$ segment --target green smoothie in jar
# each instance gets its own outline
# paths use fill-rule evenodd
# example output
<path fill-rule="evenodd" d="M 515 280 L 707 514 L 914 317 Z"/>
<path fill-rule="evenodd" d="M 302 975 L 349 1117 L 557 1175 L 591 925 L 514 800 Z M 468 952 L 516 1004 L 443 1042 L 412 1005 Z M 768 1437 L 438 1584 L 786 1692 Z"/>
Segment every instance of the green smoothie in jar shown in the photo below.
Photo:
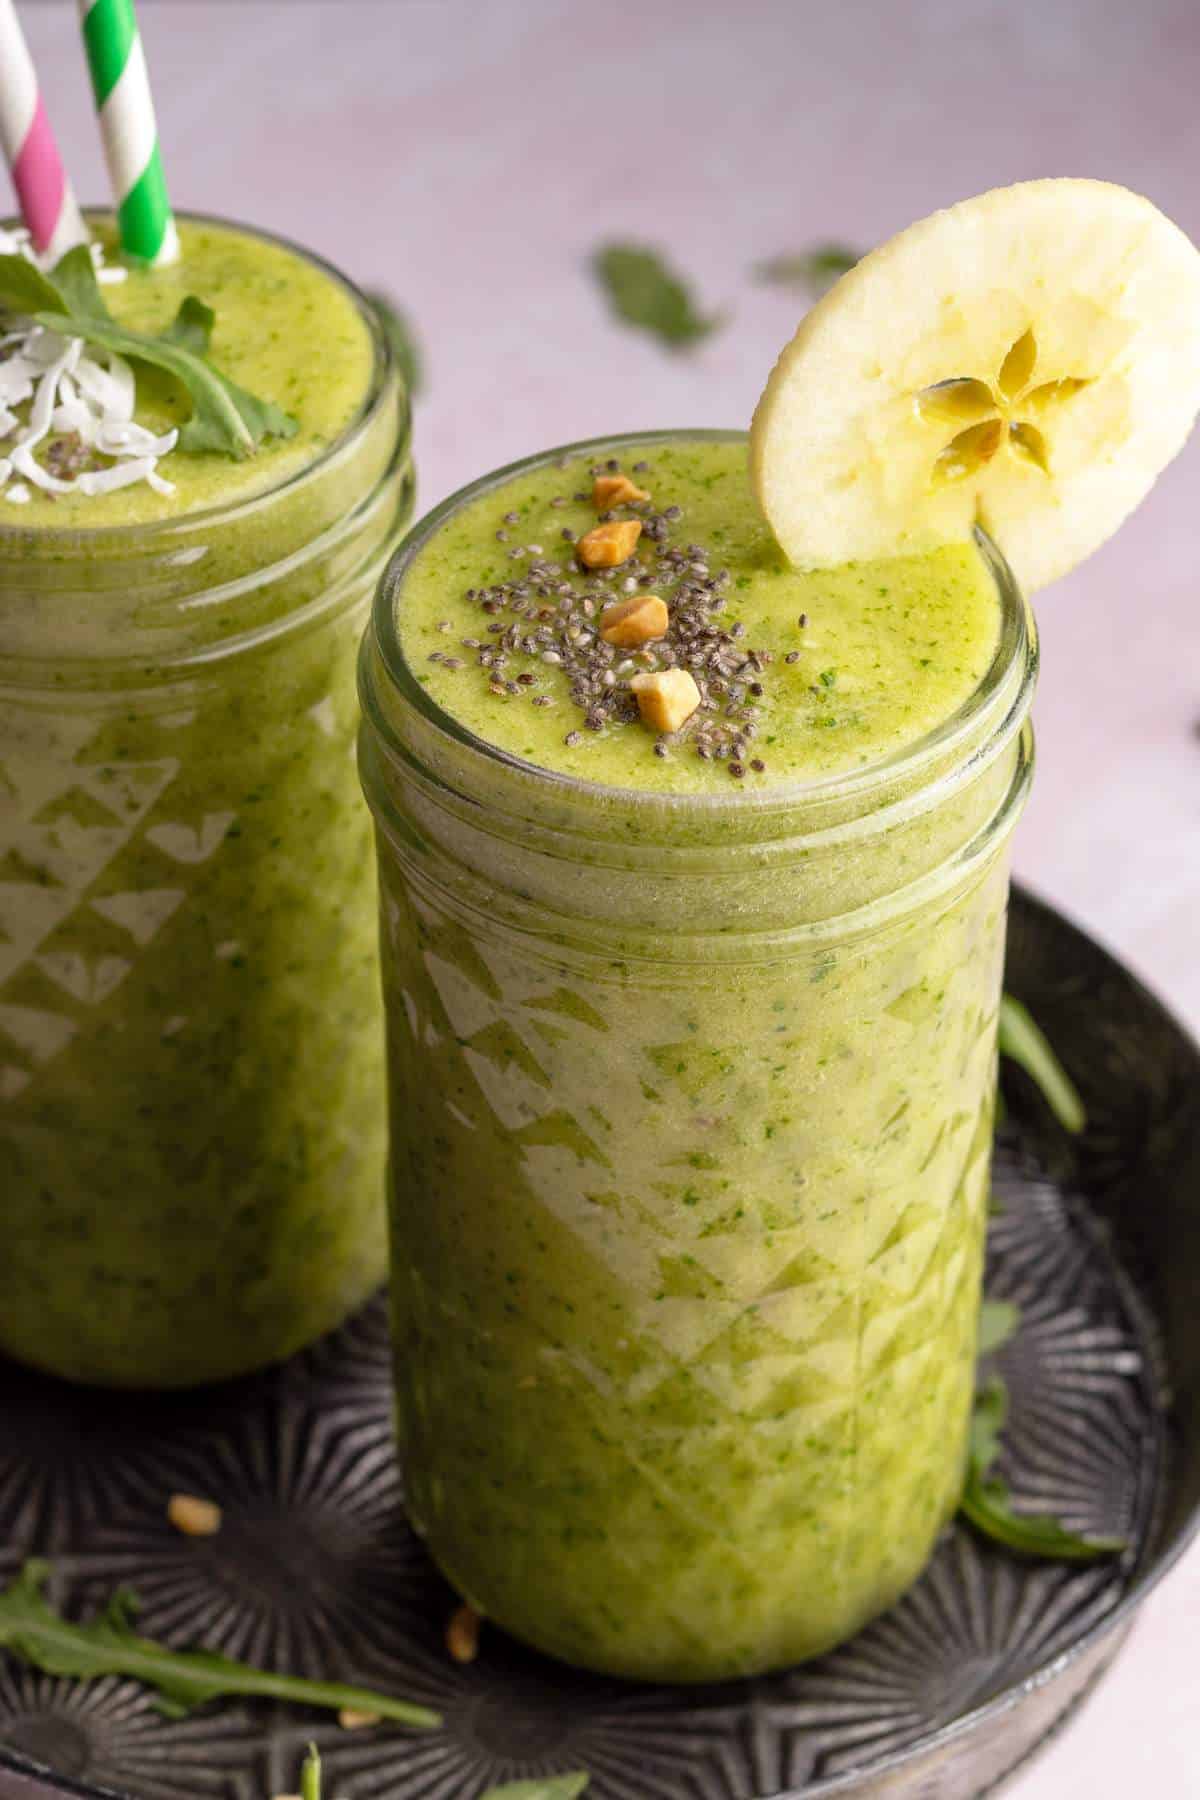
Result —
<path fill-rule="evenodd" d="M 565 1660 L 624 1676 L 690 1681 L 748 1675 L 819 1653 L 851 1634 L 914 1582 L 961 1493 L 975 1361 L 1011 831 L 1029 786 L 1035 640 L 1016 580 L 1041 586 L 1103 541 L 1187 434 L 1200 400 L 1200 256 L 1148 202 L 1100 183 L 1038 182 L 984 196 L 919 223 L 866 258 L 807 315 L 768 383 L 749 436 L 686 431 L 592 442 L 487 476 L 448 501 L 411 534 L 382 584 L 361 661 L 361 768 L 377 827 L 388 1042 L 397 1414 L 411 1516 L 449 1579 L 481 1614 Z"/>
<path fill-rule="evenodd" d="M 384 589 L 364 665 L 366 786 L 378 819 L 392 1081 L 393 1278 L 399 1430 L 411 1515 L 452 1582 L 490 1618 L 567 1660 L 627 1675 L 692 1680 L 747 1673 L 817 1653 L 848 1634 L 911 1583 L 958 1499 L 973 1378 L 1007 878 L 1005 842 L 1025 789 L 1029 755 L 1020 733 L 1034 667 L 1024 608 L 991 555 L 974 544 L 806 576 L 787 565 L 752 502 L 744 437 L 696 432 L 592 445 L 489 478 L 417 527 Z M 647 730 L 630 680 L 658 666 L 689 670 L 707 702 L 674 734 Z M 604 619 L 650 591 L 669 607 L 670 635 L 639 648 L 604 643 Z M 640 524 L 633 553 L 609 570 L 580 562 L 598 522 Z M 600 483 L 624 478 L 646 497 L 607 509 Z"/>
<path fill-rule="evenodd" d="M 280 1358 L 334 1326 L 378 1284 L 384 1264 L 382 1083 L 369 840 L 353 773 L 353 652 L 367 598 L 406 520 L 411 498 L 405 400 L 368 306 L 341 275 L 276 239 L 213 221 L 183 219 L 181 259 L 167 268 L 123 268 L 106 220 L 94 221 L 107 265 L 99 291 L 118 327 L 161 334 L 191 294 L 213 311 L 209 362 L 281 420 L 248 455 L 173 441 L 195 409 L 193 394 L 169 372 L 86 343 L 59 385 L 52 425 L 22 464 L 14 452 L 37 396 L 16 399 L 0 497 L 0 1351 L 64 1376 L 113 1385 L 181 1385 L 231 1375 Z M 106 454 L 79 408 L 93 394 L 112 448 L 126 429 L 113 384 L 134 394 L 128 455 Z M 23 340 L 36 389 L 62 343 Z M 149 475 L 113 486 L 111 474 L 149 447 Z"/>

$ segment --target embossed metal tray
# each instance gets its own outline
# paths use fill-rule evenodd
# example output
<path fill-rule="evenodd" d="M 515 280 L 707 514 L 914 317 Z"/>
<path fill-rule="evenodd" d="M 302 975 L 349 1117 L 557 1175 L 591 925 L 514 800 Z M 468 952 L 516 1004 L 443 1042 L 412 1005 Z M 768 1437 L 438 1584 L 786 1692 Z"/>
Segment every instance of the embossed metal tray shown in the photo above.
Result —
<path fill-rule="evenodd" d="M 699 1689 L 649 1688 L 573 1673 L 486 1629 L 479 1661 L 463 1669 L 441 1647 L 452 1598 L 406 1525 L 390 1434 L 386 1318 L 381 1301 L 317 1348 L 260 1377 L 186 1396 L 102 1396 L 0 1365 L 0 1582 L 33 1551 L 52 1556 L 57 1580 L 86 1608 L 120 1582 L 139 1590 L 146 1632 L 182 1646 L 199 1642 L 272 1667 L 386 1687 L 442 1710 L 445 1729 L 426 1735 L 383 1726 L 346 1734 L 326 1715 L 271 1705 L 232 1704 L 168 1723 L 136 1684 L 114 1678 L 83 1685 L 41 1676 L 0 1656 L 0 1798 L 21 1800 L 68 1794 L 138 1800 L 258 1800 L 292 1790 L 305 1741 L 321 1745 L 329 1794 L 349 1800 L 473 1800 L 492 1782 L 573 1768 L 590 1771 L 589 1800 L 745 1800 L 842 1795 L 964 1800 L 990 1792 L 1071 1714 L 1118 1650 L 1140 1600 L 1178 1555 L 1198 1523 L 1200 1487 L 1200 1052 L 1150 995 L 1091 940 L 1043 905 L 1018 892 L 1013 905 L 1008 985 L 1033 1008 L 1083 1089 L 1091 1121 L 1080 1144 L 1059 1135 L 1019 1073 L 1006 1083 L 1010 1110 L 998 1153 L 988 1289 L 1022 1305 L 1021 1334 L 999 1356 L 1013 1396 L 1007 1468 L 1019 1497 L 1082 1528 L 1125 1534 L 1129 1553 L 1095 1565 L 1028 1563 L 990 1546 L 956 1523 L 915 1591 L 838 1653 L 784 1675 Z M 211 1540 L 183 1540 L 164 1522 L 164 1496 L 179 1489 L 213 1497 L 226 1509 L 223 1531 Z"/>

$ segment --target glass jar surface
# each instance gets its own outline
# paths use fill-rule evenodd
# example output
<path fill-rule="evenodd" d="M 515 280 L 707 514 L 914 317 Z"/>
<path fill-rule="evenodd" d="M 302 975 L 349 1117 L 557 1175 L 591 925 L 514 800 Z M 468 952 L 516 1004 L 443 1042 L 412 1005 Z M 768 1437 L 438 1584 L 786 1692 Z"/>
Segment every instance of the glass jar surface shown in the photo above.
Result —
<path fill-rule="evenodd" d="M 411 1517 L 463 1597 L 517 1636 L 567 1661 L 628 1677 L 692 1681 L 750 1674 L 820 1653 L 849 1635 L 912 1584 L 960 1495 L 972 1385 L 986 1215 L 1010 833 L 1028 789 L 1033 751 L 1027 718 L 1037 663 L 1032 621 L 1005 567 L 986 542 L 1002 614 L 996 657 L 969 701 L 937 731 L 875 767 L 805 785 L 694 796 L 611 789 L 543 772 L 474 738 L 435 706 L 404 660 L 396 624 L 409 565 L 442 519 L 541 457 L 468 487 L 414 530 L 384 578 L 362 655 L 360 766 L 377 827 L 390 1092 L 392 1257 L 398 1425 Z"/>
<path fill-rule="evenodd" d="M 371 594 L 412 510 L 408 402 L 369 305 L 356 298 L 374 358 L 360 407 L 344 431 L 298 472 L 247 499 L 146 524 L 59 530 L 0 528 L 0 1350 L 64 1377 L 109 1385 L 180 1386 L 225 1377 L 278 1360 L 332 1328 L 381 1281 L 385 1263 L 383 1085 L 370 828 L 355 781 L 354 653 Z"/>

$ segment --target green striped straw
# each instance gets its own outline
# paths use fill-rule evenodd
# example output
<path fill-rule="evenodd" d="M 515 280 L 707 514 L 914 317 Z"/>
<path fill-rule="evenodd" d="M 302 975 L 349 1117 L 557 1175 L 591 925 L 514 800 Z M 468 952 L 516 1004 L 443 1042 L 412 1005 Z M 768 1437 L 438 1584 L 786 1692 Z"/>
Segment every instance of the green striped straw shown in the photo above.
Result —
<path fill-rule="evenodd" d="M 118 220 L 121 248 L 128 254 L 151 264 L 174 261 L 179 252 L 178 237 L 166 190 L 148 73 L 132 0 L 79 0 L 85 45 Z"/>

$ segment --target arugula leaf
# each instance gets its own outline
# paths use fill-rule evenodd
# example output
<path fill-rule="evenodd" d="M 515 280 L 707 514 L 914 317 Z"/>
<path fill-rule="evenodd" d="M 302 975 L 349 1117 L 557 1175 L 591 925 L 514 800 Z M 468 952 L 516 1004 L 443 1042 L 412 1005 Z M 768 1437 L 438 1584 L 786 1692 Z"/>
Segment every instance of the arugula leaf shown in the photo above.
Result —
<path fill-rule="evenodd" d="M 174 320 L 161 335 L 164 342 L 174 344 L 200 355 L 206 354 L 215 322 L 215 314 L 212 309 L 194 295 L 189 295 L 182 302 Z"/>
<path fill-rule="evenodd" d="M 24 257 L 16 255 L 0 255 L 0 311 L 32 316 L 45 308 L 58 306 L 61 302 L 61 293 L 41 271 Z"/>
<path fill-rule="evenodd" d="M 315 1743 L 310 1743 L 301 1771 L 301 1791 L 300 1800 L 321 1800 L 321 1767 L 319 1754 Z"/>
<path fill-rule="evenodd" d="M 983 1477 L 992 1467 L 1000 1452 L 1000 1435 L 1007 1420 L 1008 1406 L 1007 1384 L 1001 1376 L 995 1375 L 978 1388 L 975 1396 L 969 1428 L 969 1473 Z"/>
<path fill-rule="evenodd" d="M 997 1350 L 1013 1337 L 1019 1325 L 1020 1309 L 1015 1303 L 984 1298 L 981 1309 L 977 1346 L 977 1355 L 981 1357 Z"/>
<path fill-rule="evenodd" d="M 1062 1560 L 1087 1561 L 1125 1549 L 1124 1540 L 1113 1538 L 1086 1538 L 1072 1532 L 1051 1516 L 1016 1513 L 1012 1508 L 1008 1484 L 992 1470 L 1001 1448 L 1000 1436 L 1007 1417 L 1008 1401 L 1007 1388 L 1002 1378 L 995 1375 L 977 1391 L 970 1428 L 968 1472 L 960 1507 L 965 1517 L 985 1536 L 1025 1555 Z"/>
<path fill-rule="evenodd" d="M 193 296 L 186 297 L 168 330 L 156 336 L 125 329 L 109 315 L 87 248 L 81 245 L 65 254 L 49 276 L 19 256 L 0 256 L 0 310 L 27 315 L 54 332 L 165 370 L 185 388 L 192 402 L 192 414 L 179 433 L 181 450 L 219 452 L 241 459 L 253 454 L 267 436 L 290 437 L 298 428 L 297 421 L 271 402 L 260 400 L 217 370 L 206 358 L 214 317 L 211 309 Z"/>
<path fill-rule="evenodd" d="M 577 1771 L 564 1774 L 518 1781 L 487 1789 L 478 1800 L 574 1800 L 583 1793 L 589 1784 L 590 1778 L 586 1772 Z"/>
<path fill-rule="evenodd" d="M 824 294 L 840 277 L 857 264 L 862 253 L 840 244 L 826 243 L 801 252 L 781 255 L 758 264 L 754 272 L 758 281 L 807 289 L 814 299 Z"/>
<path fill-rule="evenodd" d="M 90 253 L 85 245 L 78 245 L 64 254 L 56 266 L 50 279 L 60 298 L 52 304 L 51 310 L 60 309 L 81 320 L 109 321 L 110 315 L 103 299 Z"/>
<path fill-rule="evenodd" d="M 381 291 L 368 292 L 367 297 L 377 314 L 384 336 L 390 347 L 410 398 L 416 396 L 424 387 L 424 359 L 413 325 L 405 312 L 389 295 Z"/>
<path fill-rule="evenodd" d="M 690 346 L 711 334 L 724 322 L 724 314 L 701 315 L 694 304 L 688 284 L 670 268 L 657 251 L 647 246 L 613 243 L 597 249 L 591 260 L 592 270 L 604 288 L 613 312 L 628 325 L 647 331 L 673 349 Z"/>
<path fill-rule="evenodd" d="M 441 1725 L 440 1715 L 422 1706 L 346 1684 L 321 1682 L 260 1670 L 211 1651 L 173 1651 L 133 1631 L 138 1597 L 128 1588 L 115 1591 L 102 1613 L 83 1625 L 66 1620 L 52 1609 L 42 1593 L 50 1565 L 40 1559 L 30 1559 L 7 1589 L 0 1592 L 0 1646 L 44 1673 L 86 1679 L 109 1674 L 126 1675 L 158 1691 L 160 1709 L 167 1717 L 180 1717 L 218 1697 L 232 1694 L 267 1697 L 338 1710 L 345 1708 L 371 1712 L 414 1727 L 431 1728 Z"/>
<path fill-rule="evenodd" d="M 1007 1056 L 1025 1070 L 1038 1087 L 1058 1122 L 1070 1133 L 1078 1134 L 1085 1128 L 1087 1115 L 1081 1096 L 1044 1035 L 1024 1005 L 1006 993 L 1001 999 L 999 1011 L 999 1048 L 1002 1056 Z"/>

